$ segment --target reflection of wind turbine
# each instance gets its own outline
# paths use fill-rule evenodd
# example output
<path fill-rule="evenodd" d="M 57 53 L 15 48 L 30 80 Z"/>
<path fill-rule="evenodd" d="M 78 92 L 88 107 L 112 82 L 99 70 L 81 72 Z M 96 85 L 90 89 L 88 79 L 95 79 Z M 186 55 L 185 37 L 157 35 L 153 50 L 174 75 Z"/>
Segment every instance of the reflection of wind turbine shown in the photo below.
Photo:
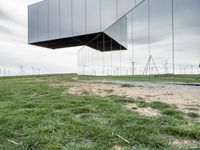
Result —
<path fill-rule="evenodd" d="M 200 62 L 198 66 L 199 68 L 200 71 Z"/>
<path fill-rule="evenodd" d="M 139 62 L 137 62 L 132 60 L 129 61 L 131 61 L 132 71 L 132 75 L 135 75 L 135 69 L 136 71 L 135 67 L 135 64 Z"/>
<path fill-rule="evenodd" d="M 195 73 L 194 72 L 194 67 L 196 66 L 192 65 L 191 66 L 191 74 Z"/>
<path fill-rule="evenodd" d="M 149 76 L 151 72 L 150 70 L 151 68 L 150 69 L 151 60 L 155 68 L 157 73 L 159 74 L 158 68 L 157 67 L 151 54 L 144 69 L 143 75 L 147 75 L 147 74 L 149 70 Z"/>
<path fill-rule="evenodd" d="M 164 60 L 164 64 L 163 62 L 164 68 L 164 74 L 167 74 L 168 70 L 168 59 Z"/>

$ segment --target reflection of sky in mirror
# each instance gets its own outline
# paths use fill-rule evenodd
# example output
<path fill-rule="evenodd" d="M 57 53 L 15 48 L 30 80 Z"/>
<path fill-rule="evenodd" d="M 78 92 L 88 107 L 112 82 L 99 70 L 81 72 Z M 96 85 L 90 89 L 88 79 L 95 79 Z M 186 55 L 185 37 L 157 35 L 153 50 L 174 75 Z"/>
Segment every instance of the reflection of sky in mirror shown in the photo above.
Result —
<path fill-rule="evenodd" d="M 100 70 L 101 73 L 104 67 L 104 71 L 108 69 L 116 70 L 120 69 L 122 74 L 131 73 L 131 71 L 133 56 L 132 50 L 134 47 L 134 60 L 138 70 L 142 73 L 149 57 L 148 38 L 148 4 L 146 0 L 144 3 L 135 9 L 133 13 L 130 13 L 126 16 L 128 20 L 127 25 L 128 33 L 128 37 L 127 41 L 128 45 L 128 51 L 114 52 L 106 52 L 105 55 L 96 53 L 95 58 L 88 57 L 89 60 L 85 64 L 92 64 L 94 70 Z M 200 9 L 200 0 L 174 0 L 174 14 L 175 36 L 175 65 L 176 73 L 180 73 L 183 69 L 185 72 L 183 73 L 190 73 L 194 69 L 192 72 L 199 73 L 198 65 L 200 62 L 200 21 L 199 17 Z M 155 62 L 161 73 L 164 73 L 164 67 L 168 64 L 168 72 L 172 74 L 172 1 L 160 0 L 150 0 L 150 30 L 151 54 Z M 105 31 L 114 39 L 123 39 L 123 37 L 120 37 L 120 32 L 116 32 L 116 23 Z M 90 72 L 92 67 L 90 66 L 85 68 Z M 118 29 L 123 28 L 122 24 Z M 87 56 L 87 52 L 85 52 L 86 58 Z M 90 53 L 91 49 L 87 51 Z M 133 34 L 133 40 L 132 37 L 132 32 Z M 104 59 L 104 63 L 102 62 Z"/>

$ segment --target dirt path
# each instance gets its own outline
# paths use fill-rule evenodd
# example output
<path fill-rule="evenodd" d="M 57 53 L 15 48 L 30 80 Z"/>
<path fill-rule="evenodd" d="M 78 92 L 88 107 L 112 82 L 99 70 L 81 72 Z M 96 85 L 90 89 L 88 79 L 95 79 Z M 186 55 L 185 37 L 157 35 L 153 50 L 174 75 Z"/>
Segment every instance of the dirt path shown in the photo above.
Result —
<path fill-rule="evenodd" d="M 154 84 L 149 85 L 143 84 L 145 85 L 136 85 L 132 87 L 123 87 L 120 85 L 109 84 L 101 83 L 84 83 L 80 82 L 80 83 L 77 82 L 67 91 L 71 94 L 78 94 L 78 95 L 86 93 L 89 94 L 93 94 L 101 96 L 116 95 L 125 96 L 137 99 L 139 97 L 144 99 L 148 101 L 160 101 L 166 103 L 175 105 L 180 109 L 186 112 L 192 111 L 200 114 L 200 87 L 196 87 L 183 85 L 163 85 L 165 84 L 159 85 L 152 85 Z"/>

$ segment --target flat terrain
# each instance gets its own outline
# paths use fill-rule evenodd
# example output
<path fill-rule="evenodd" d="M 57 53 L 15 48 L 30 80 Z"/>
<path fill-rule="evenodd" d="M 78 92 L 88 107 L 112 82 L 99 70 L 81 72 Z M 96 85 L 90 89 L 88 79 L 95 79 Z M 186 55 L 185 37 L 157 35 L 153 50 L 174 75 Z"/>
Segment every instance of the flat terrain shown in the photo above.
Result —
<path fill-rule="evenodd" d="M 115 95 L 127 97 L 135 99 L 142 99 L 146 101 L 147 102 L 152 102 L 157 101 L 177 106 L 179 109 L 187 113 L 191 111 L 192 110 L 199 114 L 200 116 L 200 86 L 195 86 L 187 85 L 189 86 L 184 85 L 168 84 L 142 83 L 124 84 L 120 82 L 107 83 L 97 82 L 78 82 L 73 84 L 73 86 L 68 89 L 67 92 L 71 94 L 77 95 L 82 95 L 83 93 L 87 93 L 87 95 L 97 95 L 103 97 L 105 97 Z"/>
<path fill-rule="evenodd" d="M 132 77 L 79 77 L 73 74 L 61 75 L 16 77 L 0 78 L 0 149 L 5 150 L 18 150 L 29 149 L 38 150 L 70 150 L 89 149 L 100 150 L 104 149 L 113 150 L 144 149 L 148 150 L 153 149 L 165 149 L 169 150 L 188 149 L 200 149 L 200 95 L 199 76 L 179 76 L 174 78 L 174 82 L 179 82 L 179 84 L 160 83 L 160 81 L 170 82 L 169 77 L 162 77 L 156 78 L 152 76 L 150 80 L 145 77 L 136 77 L 133 81 Z"/>

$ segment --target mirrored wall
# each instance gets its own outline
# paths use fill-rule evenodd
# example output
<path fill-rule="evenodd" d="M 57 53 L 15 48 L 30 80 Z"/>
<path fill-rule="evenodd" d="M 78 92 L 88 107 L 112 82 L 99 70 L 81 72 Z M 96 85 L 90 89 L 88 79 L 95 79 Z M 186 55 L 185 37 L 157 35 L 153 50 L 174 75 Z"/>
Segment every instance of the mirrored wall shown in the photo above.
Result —
<path fill-rule="evenodd" d="M 88 34 L 97 33 L 105 30 L 134 7 L 141 0 L 45 0 L 28 6 L 28 30 L 29 40 L 28 38 L 29 43 L 32 43 L 52 40 L 71 37 Z"/>
<path fill-rule="evenodd" d="M 145 0 L 141 1 L 137 1 L 134 1 L 135 7 L 129 12 L 122 16 L 120 12 L 118 14 L 119 20 L 109 27 L 104 30 L 104 35 L 94 39 L 89 43 L 90 47 L 85 46 L 80 49 L 78 53 L 78 75 L 87 75 L 104 76 L 111 75 L 115 76 L 126 75 L 162 75 L 185 74 L 199 74 L 200 70 L 199 66 L 200 62 L 200 21 L 199 17 L 200 11 L 200 0 Z M 102 52 L 96 48 L 92 48 L 90 44 L 94 42 L 99 46 L 103 48 Z M 111 37 L 108 42 L 99 38 L 106 38 L 107 36 Z M 112 43 L 117 42 L 121 44 L 121 46 L 117 47 Z M 110 46 L 110 50 L 103 49 Z M 125 6 L 121 5 L 119 6 L 123 7 Z M 123 12 L 123 9 L 119 10 Z"/>

